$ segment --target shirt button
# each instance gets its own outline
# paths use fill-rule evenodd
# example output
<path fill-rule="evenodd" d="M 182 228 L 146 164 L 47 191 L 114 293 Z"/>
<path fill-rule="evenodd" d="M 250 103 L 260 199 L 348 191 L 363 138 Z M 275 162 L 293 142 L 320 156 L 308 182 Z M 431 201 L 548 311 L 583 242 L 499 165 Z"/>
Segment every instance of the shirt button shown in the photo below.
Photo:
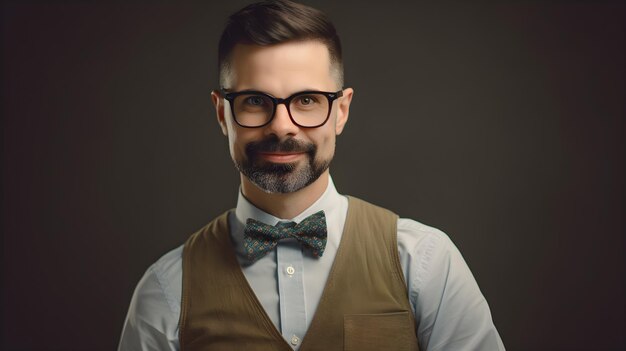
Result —
<path fill-rule="evenodd" d="M 297 336 L 293 335 L 291 339 L 291 344 L 295 346 L 300 342 L 300 340 Z"/>
<path fill-rule="evenodd" d="M 291 266 L 288 266 L 286 269 L 287 274 L 291 276 L 292 275 L 295 273 L 295 269 Z"/>

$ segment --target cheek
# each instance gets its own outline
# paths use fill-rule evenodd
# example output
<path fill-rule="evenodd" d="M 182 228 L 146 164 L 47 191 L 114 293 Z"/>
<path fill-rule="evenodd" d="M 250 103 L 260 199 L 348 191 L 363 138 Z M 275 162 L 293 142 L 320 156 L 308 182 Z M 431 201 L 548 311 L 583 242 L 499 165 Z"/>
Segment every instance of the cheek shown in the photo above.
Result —
<path fill-rule="evenodd" d="M 334 129 L 330 128 L 321 135 L 316 138 L 317 142 L 316 142 L 318 149 L 318 157 L 326 158 L 334 154 L 335 147 L 336 137 L 334 133 Z"/>
<path fill-rule="evenodd" d="M 231 125 L 229 128 L 228 139 L 229 137 L 229 145 L 231 157 L 239 159 L 245 156 L 245 148 L 248 143 L 258 138 L 255 131 L 236 127 Z"/>
<path fill-rule="evenodd" d="M 242 142 L 242 137 L 241 128 L 238 127 L 234 121 L 231 114 L 229 109 L 228 111 L 225 111 L 226 116 L 225 117 L 227 132 L 228 141 L 230 154 L 233 159 L 239 159 L 239 156 L 245 148 L 245 142 Z M 227 105 L 226 108 L 230 108 Z"/>
<path fill-rule="evenodd" d="M 237 152 L 236 151 L 238 141 L 238 137 L 235 128 L 230 120 L 227 120 L 227 134 L 229 146 L 230 154 L 231 152 L 231 157 L 235 158 Z"/>

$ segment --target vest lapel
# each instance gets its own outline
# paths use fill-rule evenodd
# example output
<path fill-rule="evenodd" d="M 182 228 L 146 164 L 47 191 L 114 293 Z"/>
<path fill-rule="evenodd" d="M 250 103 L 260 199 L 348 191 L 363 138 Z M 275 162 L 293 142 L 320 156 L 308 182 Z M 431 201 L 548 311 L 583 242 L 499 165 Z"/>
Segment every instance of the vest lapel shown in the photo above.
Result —
<path fill-rule="evenodd" d="M 238 349 L 256 351 L 292 350 L 271 321 L 246 279 L 237 260 L 230 240 L 228 224 L 228 211 L 201 230 L 190 237 L 186 243 L 183 252 L 183 292 L 181 302 L 181 314 L 179 326 L 179 337 L 181 350 L 229 350 Z M 240 346 L 233 349 L 233 343 Z"/>
<path fill-rule="evenodd" d="M 418 350 L 415 332 L 415 321 L 412 314 L 399 262 L 396 244 L 397 215 L 349 196 L 349 206 L 343 233 L 330 273 L 312 321 L 300 347 L 300 351 L 317 350 Z M 183 292 L 181 304 L 180 338 L 181 350 L 221 350 L 242 349 L 254 351 L 277 350 L 292 350 L 270 319 L 249 284 L 236 258 L 230 239 L 227 212 L 190 237 L 183 252 Z"/>

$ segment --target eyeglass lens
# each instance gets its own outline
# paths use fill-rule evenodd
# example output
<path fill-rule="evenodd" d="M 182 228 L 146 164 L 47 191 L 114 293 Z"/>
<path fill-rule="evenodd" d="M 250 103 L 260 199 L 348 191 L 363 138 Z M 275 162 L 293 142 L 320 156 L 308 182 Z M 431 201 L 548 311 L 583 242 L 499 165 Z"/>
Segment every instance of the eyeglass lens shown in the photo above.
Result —
<path fill-rule="evenodd" d="M 259 94 L 244 94 L 235 97 L 233 103 L 233 112 L 238 123 L 244 126 L 253 127 L 264 125 L 272 119 L 275 109 L 274 102 L 270 97 Z M 290 114 L 295 123 L 304 127 L 312 127 L 320 125 L 327 119 L 329 112 L 329 102 L 327 97 L 323 94 L 311 93 L 307 93 L 294 96 L 290 101 L 288 108 Z"/>

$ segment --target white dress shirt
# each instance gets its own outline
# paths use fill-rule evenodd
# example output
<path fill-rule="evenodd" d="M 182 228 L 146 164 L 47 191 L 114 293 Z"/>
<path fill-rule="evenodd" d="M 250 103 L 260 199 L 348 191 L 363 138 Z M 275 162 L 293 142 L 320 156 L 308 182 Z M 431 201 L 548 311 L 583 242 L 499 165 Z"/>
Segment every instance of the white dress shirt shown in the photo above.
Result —
<path fill-rule="evenodd" d="M 289 219 L 279 219 L 255 207 L 240 192 L 236 209 L 228 215 L 234 249 L 244 275 L 273 323 L 294 350 L 298 350 L 315 312 L 341 239 L 348 206 L 347 197 L 338 194 L 331 179 L 326 191 L 316 202 L 296 217 Z M 415 221 L 401 218 L 398 222 L 398 249 L 410 301 L 416 320 L 417 335 L 421 351 L 448 350 L 504 350 L 503 344 L 493 323 L 488 305 L 459 251 L 443 232 Z M 166 254 L 149 268 L 136 287 L 123 328 L 119 350 L 179 350 L 178 331 L 182 283 L 182 245 Z M 253 264 L 246 260 L 243 243 L 244 228 L 247 219 L 252 218 L 271 225 L 284 221 L 298 222 L 321 210 L 325 211 L 328 233 L 327 245 L 322 258 L 314 258 L 293 239 L 282 240 L 273 251 Z"/>

